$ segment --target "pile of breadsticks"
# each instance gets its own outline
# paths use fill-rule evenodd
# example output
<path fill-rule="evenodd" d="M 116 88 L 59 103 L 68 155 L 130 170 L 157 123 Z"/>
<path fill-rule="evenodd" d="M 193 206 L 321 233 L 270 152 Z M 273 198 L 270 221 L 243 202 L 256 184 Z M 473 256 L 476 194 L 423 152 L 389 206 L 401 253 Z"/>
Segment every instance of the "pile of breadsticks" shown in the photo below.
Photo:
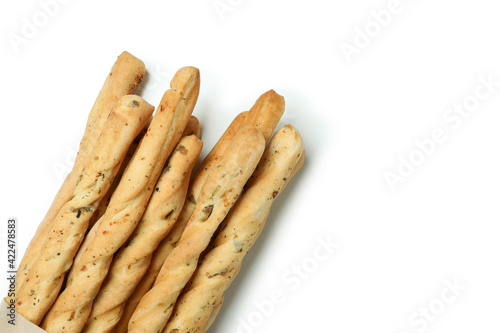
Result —
<path fill-rule="evenodd" d="M 177 71 L 154 113 L 153 106 L 134 93 L 145 72 L 144 63 L 125 51 L 118 58 L 107 77 L 91 111 L 74 165 L 37 230 L 20 264 L 16 278 L 16 297 L 5 301 L 15 303 L 17 313 L 50 333 L 73 332 L 205 332 L 213 322 L 223 302 L 224 293 L 241 268 L 243 258 L 261 233 L 274 201 L 304 162 L 304 147 L 300 134 L 289 124 L 273 133 L 284 111 L 284 99 L 272 90 L 261 95 L 249 111 L 238 114 L 209 153 L 195 168 L 202 149 L 199 121 L 192 114 L 199 94 L 200 78 L 198 69 L 186 66 Z"/>

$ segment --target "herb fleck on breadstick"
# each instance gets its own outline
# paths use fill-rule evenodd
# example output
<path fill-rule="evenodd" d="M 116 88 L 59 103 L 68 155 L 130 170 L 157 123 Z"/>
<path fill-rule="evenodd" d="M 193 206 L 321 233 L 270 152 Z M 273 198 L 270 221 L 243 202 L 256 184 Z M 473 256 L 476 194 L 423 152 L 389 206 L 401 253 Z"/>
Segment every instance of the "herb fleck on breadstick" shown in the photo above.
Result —
<path fill-rule="evenodd" d="M 64 204 L 70 200 L 76 187 L 77 180 L 87 162 L 95 144 L 102 133 L 104 125 L 117 101 L 125 95 L 134 94 L 137 87 L 145 73 L 145 67 L 143 62 L 139 59 L 127 52 L 123 52 L 118 58 L 112 68 L 90 112 L 83 137 L 80 143 L 80 147 L 72 170 L 63 183 L 46 215 L 40 224 L 25 253 L 19 266 L 20 268 L 16 275 L 17 290 L 19 290 L 31 267 L 41 251 L 45 239 L 46 239 L 56 215 Z"/>
<path fill-rule="evenodd" d="M 129 333 L 161 331 L 169 319 L 174 303 L 196 268 L 199 256 L 207 246 L 214 232 L 227 214 L 239 195 L 244 185 L 254 170 L 264 150 L 265 142 L 262 133 L 255 128 L 247 128 L 237 133 L 219 160 L 216 167 L 211 170 L 203 187 L 194 212 L 176 247 L 167 258 L 159 274 L 155 285 L 141 300 L 129 322 Z M 205 209 L 213 204 L 209 217 Z M 219 190 L 213 195 L 214 191 L 218 186 Z"/>
<path fill-rule="evenodd" d="M 33 265 L 18 293 L 17 305 L 17 311 L 26 318 L 34 323 L 38 324 L 57 296 L 65 274 L 71 266 L 73 259 L 87 229 L 89 221 L 101 198 L 105 195 L 111 184 L 112 180 L 118 171 L 129 146 L 151 115 L 154 108 L 138 96 L 125 96 L 120 99 L 109 118 L 107 124 L 92 153 L 88 163 L 78 180 L 72 199 L 61 208 L 43 245 L 38 259 Z M 129 106 L 132 100 L 140 101 L 141 107 Z"/>
<path fill-rule="evenodd" d="M 45 317 L 41 327 L 49 332 L 80 332 L 89 316 L 93 300 L 97 294 L 106 275 L 113 256 L 124 243 L 133 231 L 144 211 L 166 160 L 178 141 L 189 119 L 197 100 L 199 89 L 199 71 L 193 67 L 184 67 L 177 72 L 171 82 L 171 88 L 165 93 L 148 130 L 126 169 L 106 211 L 105 215 L 97 222 L 99 226 L 97 232 L 78 262 L 72 268 L 72 278 L 67 281 L 66 289 L 59 295 L 54 305 Z"/>
<path fill-rule="evenodd" d="M 295 168 L 300 161 L 304 148 L 302 140 L 297 131 L 292 126 L 287 125 L 276 132 L 265 151 L 259 165 L 241 197 L 237 202 L 225 220 L 221 231 L 214 242 L 214 247 L 205 257 L 191 279 L 183 294 L 176 303 L 173 315 L 165 328 L 164 333 L 198 333 L 203 332 L 211 319 L 213 311 L 217 311 L 216 307 L 223 297 L 224 292 L 229 286 L 238 272 L 244 257 L 259 236 L 264 226 L 275 198 L 281 193 L 285 186 L 293 175 Z"/>

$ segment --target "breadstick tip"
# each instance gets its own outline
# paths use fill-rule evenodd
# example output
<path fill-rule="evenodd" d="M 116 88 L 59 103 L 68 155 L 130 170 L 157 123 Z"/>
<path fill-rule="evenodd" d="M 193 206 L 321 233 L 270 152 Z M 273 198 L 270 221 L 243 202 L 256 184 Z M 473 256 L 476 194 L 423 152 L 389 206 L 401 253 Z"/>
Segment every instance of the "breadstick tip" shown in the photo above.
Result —
<path fill-rule="evenodd" d="M 123 51 L 118 57 L 117 62 L 121 61 L 128 62 L 137 67 L 138 68 L 140 73 L 142 73 L 141 77 L 141 79 L 145 72 L 145 66 L 144 62 L 130 53 L 126 51 Z"/>

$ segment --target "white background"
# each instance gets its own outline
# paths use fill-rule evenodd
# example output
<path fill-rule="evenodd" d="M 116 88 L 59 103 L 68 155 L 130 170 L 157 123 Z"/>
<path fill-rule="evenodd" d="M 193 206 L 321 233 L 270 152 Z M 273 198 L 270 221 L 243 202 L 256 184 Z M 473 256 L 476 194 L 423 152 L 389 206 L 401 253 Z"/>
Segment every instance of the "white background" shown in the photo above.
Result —
<path fill-rule="evenodd" d="M 272 88 L 285 97 L 287 106 L 282 124 L 292 123 L 304 137 L 307 154 L 306 164 L 276 203 L 264 232 L 249 254 L 240 275 L 227 293 L 225 304 L 211 332 L 470 332 L 493 332 L 499 330 L 500 296 L 499 242 L 500 160 L 500 86 L 496 87 L 459 126 L 442 118 L 450 107 L 471 99 L 480 83 L 480 76 L 500 82 L 499 6 L 492 0 L 457 1 L 401 0 L 396 14 L 381 29 L 370 13 L 387 9 L 391 1 L 301 1 L 221 0 L 231 8 L 220 16 L 212 1 L 67 1 L 35 32 L 16 47 L 8 38 L 23 37 L 23 27 L 43 10 L 38 1 L 3 1 L 0 8 L 1 124 L 0 196 L 1 240 L 0 270 L 6 271 L 6 220 L 12 216 L 18 218 L 18 255 L 19 259 L 63 180 L 54 167 L 67 164 L 79 142 L 90 109 L 114 60 L 125 49 L 146 62 L 149 78 L 140 94 L 156 106 L 174 73 L 180 66 L 191 65 L 200 68 L 202 81 L 200 97 L 194 113 L 202 123 L 205 154 L 237 113 L 249 109 L 259 95 Z M 414 171 L 391 191 L 384 173 L 397 173 L 400 159 L 418 155 L 416 141 L 430 139 L 435 128 L 443 130 L 446 136 Z M 339 241 L 340 247 L 318 265 L 314 255 L 319 239 Z M 261 312 L 254 302 L 266 303 L 274 289 L 284 293 L 283 301 Z M 358 47 L 349 62 L 341 49 L 342 42 L 354 45 L 356 37 Z M 447 280 L 467 287 L 456 296 L 447 290 Z M 360 45 L 359 29 L 372 28 L 370 41 Z M 290 270 L 305 264 L 309 274 L 300 278 Z M 417 312 L 431 306 L 431 319 L 424 319 Z M 7 290 L 7 281 L 1 276 L 1 290 Z M 441 300 L 443 292 L 448 303 Z"/>

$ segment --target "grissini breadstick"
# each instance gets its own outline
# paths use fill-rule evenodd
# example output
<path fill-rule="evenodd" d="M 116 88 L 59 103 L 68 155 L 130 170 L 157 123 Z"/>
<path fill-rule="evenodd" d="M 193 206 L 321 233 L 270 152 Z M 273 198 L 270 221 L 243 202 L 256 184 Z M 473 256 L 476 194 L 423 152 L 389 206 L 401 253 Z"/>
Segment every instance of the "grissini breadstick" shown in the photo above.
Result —
<path fill-rule="evenodd" d="M 197 198 L 208 174 L 210 168 L 221 156 L 229 143 L 238 131 L 243 128 L 250 127 L 255 127 L 259 129 L 267 142 L 284 112 L 285 106 L 284 98 L 278 94 L 273 89 L 260 96 L 249 111 L 240 113 L 228 127 L 217 143 L 195 171 L 192 183 L 188 192 L 188 198 L 179 218 L 179 223 L 187 223 L 194 210 Z"/>
<path fill-rule="evenodd" d="M 208 318 L 207 323 L 203 331 L 207 332 L 212 325 L 216 318 L 223 304 L 224 298 L 224 293 L 221 297 L 221 299 L 214 304 L 213 309 Z M 305 160 L 305 152 L 303 151 L 299 160 L 293 170 L 291 176 L 287 180 L 285 186 L 289 181 L 302 167 Z M 242 265 L 242 261 L 233 273 L 232 277 L 233 281 L 239 273 Z M 185 289 L 185 293 L 189 291 L 188 285 Z M 163 333 L 167 332 L 167 327 L 165 327 Z M 190 283 L 196 277 L 194 275 Z M 260 231 L 257 235 L 257 239 L 260 234 Z M 262 231 L 262 228 L 259 230 Z"/>
<path fill-rule="evenodd" d="M 214 322 L 223 304 L 224 298 L 224 294 L 222 294 L 221 298 L 213 304 L 213 309 L 208 317 L 207 323 L 203 331 L 203 332 L 207 332 Z M 295 174 L 297 172 L 302 168 L 305 158 L 305 152 L 303 151 L 299 160 L 293 170 L 291 176 L 287 180 L 285 186 L 289 181 Z M 242 265 L 241 261 L 239 265 L 233 272 L 232 279 L 234 280 L 239 273 Z M 181 299 L 183 295 L 189 291 L 190 286 L 195 278 L 195 273 L 190 281 L 189 285 L 185 287 L 183 294 L 181 294 Z M 166 326 L 162 333 L 168 332 Z M 260 234 L 260 232 L 257 235 L 257 239 Z M 260 231 L 262 230 L 264 228 L 261 228 Z M 199 264 L 201 265 L 203 261 Z M 176 308 L 173 309 L 176 311 Z"/>
<path fill-rule="evenodd" d="M 242 124 L 242 128 L 246 126 L 257 127 L 262 133 L 267 142 L 268 141 L 284 112 L 285 108 L 285 102 L 284 98 L 273 90 L 270 90 L 260 96 L 249 111 L 247 116 Z"/>
<path fill-rule="evenodd" d="M 103 216 L 110 201 L 112 195 L 116 189 L 125 169 L 129 163 L 134 153 L 137 148 L 140 141 L 146 132 L 149 125 L 147 123 L 147 127 L 143 128 L 140 134 L 135 138 L 127 152 L 121 167 L 114 180 L 109 190 L 100 202 L 99 207 L 95 210 L 94 214 L 89 222 L 89 229 L 91 229 L 98 220 Z M 85 242 L 87 237 L 82 244 L 81 248 Z M 75 258 L 75 263 L 76 261 L 77 255 Z"/>
<path fill-rule="evenodd" d="M 248 113 L 249 112 L 242 112 L 233 120 L 221 137 L 194 172 L 188 192 L 188 198 L 179 217 L 179 223 L 186 225 L 196 206 L 196 202 L 202 187 L 209 173 L 210 169 L 222 155 L 233 138 L 240 129 Z"/>
<path fill-rule="evenodd" d="M 153 252 L 172 227 L 180 213 L 185 199 L 191 172 L 198 158 L 202 148 L 202 142 L 194 134 L 181 139 L 169 160 L 160 177 L 143 216 L 141 220 L 125 245 L 115 256 L 109 269 L 108 273 L 94 302 L 91 313 L 82 332 L 110 332 L 119 320 L 127 299 L 132 293 L 149 266 Z"/>
<path fill-rule="evenodd" d="M 200 138 L 200 125 L 198 120 L 195 116 L 191 116 L 182 135 L 182 137 L 188 136 L 190 135 L 194 135 L 199 138 Z"/>
<path fill-rule="evenodd" d="M 224 299 L 224 295 L 222 295 L 221 299 L 216 302 L 218 303 L 214 304 L 213 309 L 207 321 L 207 323 L 203 331 L 203 332 L 207 332 L 215 320 L 223 304 Z M 167 331 L 166 330 L 165 328 L 163 332 Z"/>
<path fill-rule="evenodd" d="M 213 309 L 208 318 L 207 323 L 203 331 L 204 332 L 208 331 L 208 330 L 212 325 L 216 318 L 223 304 L 224 298 L 224 293 L 219 300 L 213 305 Z M 241 268 L 241 262 L 240 265 L 235 269 L 233 279 L 236 277 L 239 272 Z M 167 328 L 165 328 L 163 332 L 165 332 Z"/>
<path fill-rule="evenodd" d="M 214 232 L 225 217 L 238 197 L 244 185 L 254 170 L 264 150 L 265 144 L 264 137 L 257 128 L 248 128 L 238 132 L 228 146 L 215 167 L 211 169 L 203 187 L 196 207 L 177 245 L 167 258 L 157 278 L 155 286 L 142 298 L 130 320 L 128 329 L 129 333 L 146 332 L 160 332 L 166 324 L 171 314 L 175 301 L 195 270 L 199 256 L 207 246 Z"/>
<path fill-rule="evenodd" d="M 102 132 L 104 124 L 117 101 L 125 95 L 134 94 L 137 86 L 145 73 L 145 67 L 143 62 L 127 52 L 123 52 L 118 58 L 112 68 L 90 112 L 85 130 L 75 162 L 72 170 L 63 183 L 47 213 L 37 229 L 19 265 L 19 269 L 16 276 L 17 290 L 19 290 L 31 267 L 34 261 L 40 252 L 44 241 L 48 235 L 52 222 L 56 215 L 63 205 L 71 199 L 79 176 L 87 163 L 88 157 Z"/>
<path fill-rule="evenodd" d="M 153 253 L 151 262 L 146 272 L 131 295 L 127 300 L 120 319 L 114 329 L 114 333 L 123 333 L 127 332 L 128 322 L 141 298 L 146 292 L 150 290 L 166 258 L 180 238 L 185 227 L 188 221 L 188 218 L 182 219 L 182 211 L 180 216 L 178 217 L 172 229 L 164 239 L 160 243 L 157 248 Z M 191 117 L 182 136 L 193 133 L 198 137 L 200 137 L 200 132 L 199 123 L 196 117 L 192 116 Z M 183 202 L 185 206 L 187 201 Z M 192 120 L 194 117 L 195 121 Z"/>
<path fill-rule="evenodd" d="M 249 112 L 245 111 L 238 114 L 228 127 L 221 137 L 194 172 L 183 209 L 176 223 L 173 228 L 167 236 L 159 245 L 154 253 L 150 266 L 139 284 L 131 296 L 127 301 L 122 317 L 115 329 L 115 333 L 122 333 L 127 331 L 128 323 L 140 300 L 150 289 L 154 283 L 164 261 L 174 248 L 181 236 L 196 206 L 196 203 L 202 187 L 208 175 L 210 169 L 217 161 L 225 151 L 229 143 L 241 128 Z M 272 133 L 281 116 L 276 116 L 274 111 L 270 117 L 270 121 L 260 122 L 268 127 L 265 131 Z M 259 122 L 259 113 L 262 117 L 269 116 L 258 107 L 254 107 L 252 111 L 256 114 L 252 116 L 253 122 L 247 122 L 247 126 L 255 125 Z M 273 109 L 279 108 L 284 112 L 284 104 L 280 98 L 274 98 L 273 103 L 259 103 L 260 106 L 265 105 Z M 273 93 L 265 93 L 269 96 L 273 96 Z"/>
<path fill-rule="evenodd" d="M 153 255 L 150 265 L 148 269 L 134 291 L 127 301 L 120 320 L 115 327 L 114 332 L 117 333 L 125 333 L 128 329 L 128 323 L 132 315 L 143 296 L 151 289 L 162 266 L 166 258 L 171 252 L 180 238 L 185 227 L 188 221 L 186 220 L 183 224 L 179 219 L 174 225 L 172 229 L 167 236 L 167 237 L 162 240 Z"/>
<path fill-rule="evenodd" d="M 207 323 L 203 331 L 203 332 L 207 332 L 214 322 L 223 304 L 224 298 L 224 294 L 222 294 L 221 299 L 214 304 L 213 309 L 208 318 Z M 305 160 L 305 152 L 303 151 L 299 160 L 293 170 L 291 176 L 287 180 L 285 186 L 289 181 L 302 167 Z M 242 265 L 242 261 L 233 273 L 232 277 L 233 281 L 239 273 Z M 189 292 L 189 286 L 185 287 L 185 292 Z M 164 328 L 163 333 L 167 332 L 167 327 Z M 257 239 L 260 234 L 260 231 L 257 235 Z M 191 282 L 195 278 L 193 275 Z M 176 311 L 175 307 L 173 311 Z"/>
<path fill-rule="evenodd" d="M 63 281 L 64 275 L 70 268 L 75 254 L 84 236 L 88 226 L 88 222 L 98 204 L 100 199 L 105 195 L 111 184 L 112 180 L 118 171 L 129 146 L 152 113 L 154 108 L 138 96 L 124 96 L 119 100 L 110 116 L 102 133 L 90 156 L 88 163 L 80 176 L 72 198 L 60 210 L 53 222 L 52 227 L 42 247 L 38 260 L 35 261 L 18 293 L 17 306 L 17 311 L 33 323 L 38 324 L 55 299 Z"/>
<path fill-rule="evenodd" d="M 275 198 L 280 194 L 292 175 L 296 166 L 300 161 L 304 147 L 302 140 L 298 132 L 291 125 L 286 125 L 274 135 L 265 151 L 253 178 L 248 184 L 246 189 L 225 220 L 221 231 L 214 242 L 214 248 L 206 256 L 194 274 L 184 293 L 177 301 L 174 312 L 164 331 L 168 333 L 195 333 L 203 332 L 216 305 L 234 278 L 245 255 L 254 243 L 264 226 Z"/>
<path fill-rule="evenodd" d="M 150 121 L 149 121 L 132 143 L 128 151 L 127 152 L 119 171 L 113 181 L 110 188 L 106 194 L 101 200 L 98 207 L 95 211 L 89 222 L 89 228 L 86 235 L 75 256 L 73 261 L 73 265 L 77 264 L 91 240 L 94 238 L 98 228 L 97 222 L 104 214 L 109 204 L 112 195 L 116 189 L 123 175 L 123 173 L 130 161 L 137 148 L 140 141 L 146 132 L 148 127 L 149 127 Z M 72 269 L 68 273 L 67 279 L 72 279 Z"/>
<path fill-rule="evenodd" d="M 151 289 L 162 266 L 165 260 L 175 247 L 175 246 L 181 237 L 184 230 L 187 224 L 188 220 L 182 221 L 178 219 L 169 233 L 166 238 L 163 239 L 153 254 L 151 262 L 146 272 L 134 291 L 127 301 L 120 320 L 116 326 L 114 332 L 117 333 L 125 333 L 128 329 L 128 323 L 132 315 L 143 296 Z"/>
<path fill-rule="evenodd" d="M 119 321 L 115 326 L 114 333 L 126 332 L 129 320 L 137 305 L 146 292 L 150 289 L 160 270 L 163 263 L 174 246 L 174 243 L 181 238 L 182 232 L 187 223 L 187 219 L 179 228 L 179 222 L 175 222 L 174 228 L 170 232 L 167 237 L 163 239 L 158 247 L 154 252 L 149 266 L 147 271 L 142 278 L 133 291 L 131 296 L 127 299 Z M 198 120 L 195 116 L 191 116 L 182 135 L 184 137 L 190 135 L 196 135 L 199 139 L 200 135 L 200 124 Z M 79 249 L 74 262 L 77 263 L 91 240 L 96 234 L 98 226 L 94 226 L 88 233 Z M 71 270 L 68 277 L 71 278 Z"/>
<path fill-rule="evenodd" d="M 99 225 L 96 235 L 91 241 L 82 255 L 79 262 L 72 267 L 72 278 L 67 281 L 66 289 L 60 294 L 52 307 L 43 320 L 41 327 L 48 332 L 80 332 L 89 316 L 93 301 L 106 275 L 114 253 L 120 248 L 130 235 L 143 214 L 159 176 L 167 158 L 173 150 L 185 127 L 196 103 L 199 91 L 199 71 L 193 67 L 184 67 L 177 72 L 171 82 L 171 88 L 165 93 L 148 130 L 126 169 L 106 211 L 105 215 L 98 221 Z"/>
<path fill-rule="evenodd" d="M 242 112 L 233 120 L 216 144 L 194 172 L 192 183 L 188 191 L 188 199 L 186 201 L 177 223 L 180 225 L 176 230 L 182 230 L 181 225 L 186 225 L 196 206 L 196 203 L 202 187 L 205 181 L 210 169 L 217 161 L 224 152 L 230 142 L 239 130 L 243 128 L 252 127 L 257 127 L 264 136 L 265 141 L 268 141 L 275 128 L 284 112 L 285 104 L 284 98 L 278 94 L 273 89 L 260 96 L 249 111 Z M 166 247 L 171 247 L 166 242 Z"/>

